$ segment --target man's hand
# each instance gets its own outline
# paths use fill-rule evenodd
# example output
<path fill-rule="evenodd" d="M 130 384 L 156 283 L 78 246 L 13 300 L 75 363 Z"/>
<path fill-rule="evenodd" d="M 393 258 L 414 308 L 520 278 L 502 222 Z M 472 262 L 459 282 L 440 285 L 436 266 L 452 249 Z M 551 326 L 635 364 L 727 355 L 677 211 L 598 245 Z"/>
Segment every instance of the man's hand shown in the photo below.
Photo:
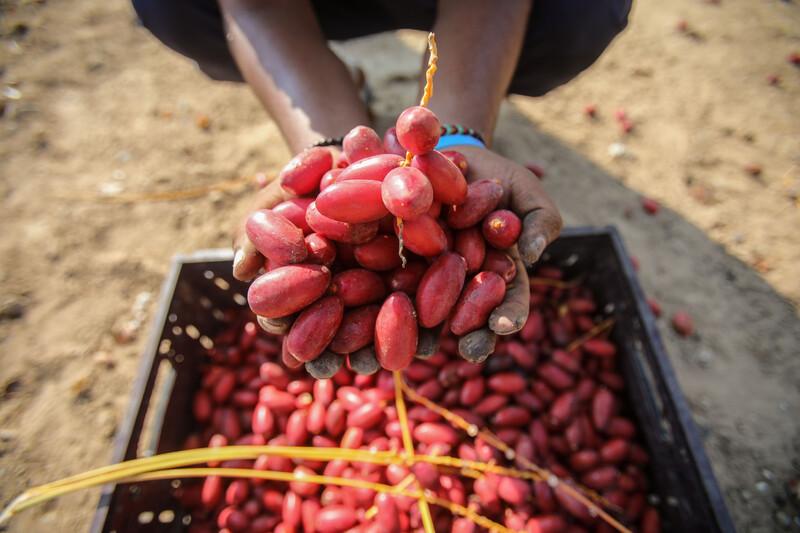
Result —
<path fill-rule="evenodd" d="M 468 181 L 497 180 L 503 185 L 504 194 L 500 207 L 510 209 L 523 220 L 522 232 L 516 246 L 506 250 L 515 262 L 517 269 L 516 278 L 509 284 L 504 300 L 491 314 L 487 326 L 462 337 L 459 342 L 460 353 L 465 359 L 476 362 L 484 360 L 494 349 L 496 334 L 507 335 L 519 331 L 527 320 L 530 296 L 528 278 L 525 263 L 531 264 L 538 260 L 545 248 L 559 235 L 563 225 L 560 213 L 536 176 L 525 168 L 487 149 L 473 146 L 455 146 L 451 148 L 464 154 L 469 164 Z"/>

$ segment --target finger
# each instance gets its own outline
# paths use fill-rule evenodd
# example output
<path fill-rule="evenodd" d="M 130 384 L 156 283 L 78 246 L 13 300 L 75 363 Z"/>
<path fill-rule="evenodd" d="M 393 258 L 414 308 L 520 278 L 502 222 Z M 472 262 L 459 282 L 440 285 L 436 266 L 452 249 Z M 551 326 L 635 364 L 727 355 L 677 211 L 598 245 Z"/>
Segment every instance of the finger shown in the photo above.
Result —
<path fill-rule="evenodd" d="M 488 328 L 481 328 L 462 336 L 459 340 L 459 352 L 463 358 L 470 362 L 477 363 L 484 362 L 495 349 L 496 339 L 496 334 Z"/>
<path fill-rule="evenodd" d="M 521 258 L 529 264 L 535 263 L 540 257 L 546 247 L 560 235 L 563 224 L 561 216 L 557 210 L 553 209 L 542 208 L 528 213 L 523 220 L 523 227 L 517 244 Z"/>
<path fill-rule="evenodd" d="M 263 266 L 264 258 L 256 249 L 246 235 L 245 226 L 247 220 L 251 213 L 259 209 L 269 209 L 288 198 L 277 180 L 273 180 L 270 184 L 258 191 L 253 200 L 235 226 L 233 233 L 233 249 L 234 253 L 233 274 L 236 279 L 243 281 L 248 281 L 256 276 Z"/>
<path fill-rule="evenodd" d="M 444 323 L 445 322 L 431 328 L 424 328 L 420 327 L 418 331 L 418 340 L 416 354 L 415 358 L 422 360 L 426 360 L 432 357 L 438 350 Z"/>
<path fill-rule="evenodd" d="M 305 363 L 306 370 L 310 375 L 316 379 L 330 379 L 339 371 L 343 364 L 346 356 L 342 354 L 337 354 L 328 350 L 324 350 L 318 357 L 311 361 Z"/>
<path fill-rule="evenodd" d="M 295 314 L 278 318 L 268 318 L 260 316 L 257 316 L 257 321 L 263 330 L 269 333 L 277 335 L 285 335 L 290 330 L 295 318 Z"/>
<path fill-rule="evenodd" d="M 516 276 L 507 286 L 503 301 L 490 315 L 488 323 L 491 330 L 500 335 L 508 335 L 518 332 L 524 325 L 528 316 L 530 301 L 530 291 L 528 277 L 525 265 L 522 261 L 516 246 L 505 251 L 513 258 L 516 268 Z"/>
<path fill-rule="evenodd" d="M 353 371 L 361 375 L 371 375 L 377 372 L 380 368 L 380 364 L 375 353 L 374 346 L 370 345 L 354 352 L 349 354 L 348 357 L 349 364 Z"/>
<path fill-rule="evenodd" d="M 509 189 L 509 204 L 511 209 L 523 218 L 523 225 L 521 234 L 518 241 L 518 246 L 521 259 L 530 264 L 537 261 L 546 247 L 559 235 L 563 226 L 563 221 L 557 207 L 543 187 L 540 180 L 531 172 L 525 169 L 520 169 L 510 178 Z"/>

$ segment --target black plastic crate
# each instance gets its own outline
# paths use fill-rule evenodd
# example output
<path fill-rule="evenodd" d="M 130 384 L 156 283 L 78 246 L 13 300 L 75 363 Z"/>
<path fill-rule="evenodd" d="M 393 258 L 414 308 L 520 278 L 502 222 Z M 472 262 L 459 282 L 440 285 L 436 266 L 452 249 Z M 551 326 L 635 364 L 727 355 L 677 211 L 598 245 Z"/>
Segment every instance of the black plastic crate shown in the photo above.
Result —
<path fill-rule="evenodd" d="M 650 474 L 654 485 L 650 492 L 657 495 L 663 532 L 734 532 L 733 525 L 687 405 L 665 351 L 653 317 L 619 235 L 614 227 L 567 229 L 547 250 L 539 263 L 561 267 L 571 280 L 581 275 L 606 313 L 616 319 L 611 338 L 617 344 L 630 402 L 652 457 Z M 191 401 L 199 380 L 199 363 L 208 340 L 223 327 L 226 309 L 246 307 L 247 284 L 234 280 L 231 275 L 232 253 L 227 250 L 215 250 L 175 256 L 161 293 L 161 300 L 132 395 L 131 403 L 116 439 L 112 463 L 180 449 L 192 426 Z M 105 486 L 91 529 L 91 533 L 164 532 L 183 532 L 188 518 L 171 494 L 173 482 L 167 481 Z"/>

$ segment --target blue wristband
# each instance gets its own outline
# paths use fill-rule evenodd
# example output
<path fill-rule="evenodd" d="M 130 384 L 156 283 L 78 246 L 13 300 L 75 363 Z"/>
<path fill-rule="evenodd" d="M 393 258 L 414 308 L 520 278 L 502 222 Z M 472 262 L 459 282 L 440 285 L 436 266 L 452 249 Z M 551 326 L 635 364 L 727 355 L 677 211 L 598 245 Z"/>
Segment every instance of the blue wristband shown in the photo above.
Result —
<path fill-rule="evenodd" d="M 438 144 L 435 149 L 439 151 L 458 145 L 471 145 L 486 148 L 486 145 L 478 139 L 473 136 L 466 134 L 451 134 L 441 136 Z"/>

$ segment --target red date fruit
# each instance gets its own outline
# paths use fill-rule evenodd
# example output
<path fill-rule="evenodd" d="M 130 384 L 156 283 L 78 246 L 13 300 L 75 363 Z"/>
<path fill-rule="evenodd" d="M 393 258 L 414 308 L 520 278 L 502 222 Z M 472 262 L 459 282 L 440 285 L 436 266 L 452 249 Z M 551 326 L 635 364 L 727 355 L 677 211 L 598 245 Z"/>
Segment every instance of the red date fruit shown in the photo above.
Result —
<path fill-rule="evenodd" d="M 465 156 L 461 152 L 453 150 L 441 151 L 444 156 L 451 160 L 459 169 L 464 176 L 466 176 L 468 172 L 469 168 L 468 162 Z"/>
<path fill-rule="evenodd" d="M 615 345 L 607 340 L 600 338 L 592 338 L 585 340 L 581 346 L 584 351 L 590 355 L 606 358 L 615 356 L 617 352 L 617 349 Z"/>
<path fill-rule="evenodd" d="M 320 191 L 324 189 L 335 182 L 343 170 L 342 168 L 333 168 L 324 174 L 320 182 L 319 187 Z M 307 198 L 307 200 L 313 201 L 313 198 Z"/>
<path fill-rule="evenodd" d="M 376 305 L 370 305 L 355 308 L 346 312 L 343 317 L 336 334 L 327 348 L 336 353 L 347 354 L 354 352 L 366 346 L 372 342 L 374 338 L 374 332 L 376 319 L 380 308 Z"/>
<path fill-rule="evenodd" d="M 680 335 L 684 337 L 691 336 L 694 331 L 693 321 L 691 315 L 685 311 L 678 311 L 672 316 L 671 323 L 674 330 Z"/>
<path fill-rule="evenodd" d="M 376 236 L 374 239 L 367 243 L 356 245 L 354 249 L 355 258 L 359 265 L 367 269 L 378 272 L 389 271 L 401 266 L 401 259 L 399 253 L 399 241 L 397 237 L 393 235 L 381 235 Z"/>
<path fill-rule="evenodd" d="M 278 177 L 281 188 L 295 196 L 302 196 L 312 193 L 318 188 L 322 176 L 333 167 L 333 159 L 330 149 L 322 147 L 315 147 L 304 151 L 293 158 L 281 171 Z"/>
<path fill-rule="evenodd" d="M 464 176 L 457 166 L 449 159 L 437 151 L 433 151 L 422 155 L 417 155 L 412 160 L 411 166 L 423 172 L 430 182 L 432 187 L 434 200 L 439 200 L 442 204 L 453 205 L 459 205 L 467 199 L 468 191 L 468 185 Z"/>
<path fill-rule="evenodd" d="M 408 295 L 402 292 L 393 292 L 384 302 L 378 314 L 375 326 L 375 345 L 376 355 L 382 367 L 388 370 L 401 370 L 409 365 L 415 356 L 417 344 L 418 328 L 414 307 Z"/>
<path fill-rule="evenodd" d="M 331 279 L 330 269 L 320 265 L 301 264 L 284 266 L 270 271 L 257 278 L 250 286 L 247 298 L 253 312 L 260 316 L 271 318 L 277 318 L 289 315 L 303 309 L 323 295 Z"/>
<path fill-rule="evenodd" d="M 378 134 L 373 129 L 366 126 L 356 126 L 344 136 L 342 146 L 343 152 L 349 164 L 350 164 L 368 157 L 385 153 L 385 148 L 383 142 Z"/>
<path fill-rule="evenodd" d="M 498 249 L 505 249 L 514 245 L 517 241 L 521 232 L 522 226 L 520 218 L 514 213 L 508 210 L 498 210 L 489 214 L 484 220 L 482 227 L 482 233 L 488 243 Z"/>
<path fill-rule="evenodd" d="M 418 286 L 428 267 L 425 263 L 414 261 L 410 261 L 403 267 L 395 268 L 386 278 L 386 284 L 391 292 L 400 291 L 404 292 L 410 296 L 414 296 L 417 292 Z"/>
<path fill-rule="evenodd" d="M 384 154 L 370 157 L 363 159 L 344 168 L 336 179 L 336 183 L 351 180 L 360 180 L 364 179 L 368 180 L 383 181 L 388 172 L 395 168 L 402 166 L 405 162 L 405 157 L 392 154 Z"/>
<path fill-rule="evenodd" d="M 383 298 L 386 294 L 386 288 L 382 279 L 378 274 L 369 270 L 357 268 L 343 271 L 332 277 L 331 286 L 335 294 L 342 298 L 345 307 L 354 307 L 377 302 Z"/>
<path fill-rule="evenodd" d="M 500 276 L 492 272 L 480 272 L 471 280 L 467 284 L 456 303 L 450 320 L 451 330 L 456 335 L 464 335 L 485 325 L 491 312 L 502 302 L 505 295 L 505 283 Z"/>
<path fill-rule="evenodd" d="M 316 533 L 338 533 L 343 532 L 355 526 L 358 522 L 358 517 L 354 508 L 343 505 L 332 505 L 323 507 L 319 510 L 316 520 Z"/>
<path fill-rule="evenodd" d="M 456 229 L 463 229 L 477 224 L 485 217 L 496 208 L 500 201 L 503 193 L 503 189 L 499 182 L 486 180 L 482 180 L 469 184 L 467 198 L 462 204 L 456 205 L 452 205 L 450 209 L 447 213 L 447 221 L 451 228 Z"/>
<path fill-rule="evenodd" d="M 349 180 L 347 181 L 338 181 L 319 193 L 314 203 L 319 213 L 334 220 L 349 223 L 365 223 L 379 220 L 389 213 L 381 197 L 382 183 L 372 180 Z"/>
<path fill-rule="evenodd" d="M 336 334 L 342 319 L 344 306 L 342 299 L 338 295 L 323 297 L 309 306 L 300 313 L 291 328 L 287 337 L 287 347 L 290 353 L 297 359 L 304 362 L 313 360 L 320 355 Z"/>
<path fill-rule="evenodd" d="M 303 262 L 307 256 L 307 249 L 305 244 L 303 230 L 299 228 L 284 216 L 271 210 L 262 209 L 253 212 L 247 219 L 245 226 L 247 236 L 259 252 L 269 259 L 280 264 L 295 264 Z"/>
<path fill-rule="evenodd" d="M 376 236 L 378 231 L 379 225 L 377 221 L 362 223 L 351 223 L 338 221 L 323 215 L 318 211 L 314 201 L 309 206 L 306 213 L 306 221 L 313 231 L 323 236 L 342 243 L 357 244 L 368 242 Z"/>
<path fill-rule="evenodd" d="M 509 255 L 502 251 L 492 247 L 487 247 L 485 253 L 484 261 L 480 268 L 483 271 L 489 271 L 497 273 L 507 283 L 512 281 L 516 276 L 516 265 Z"/>
<path fill-rule="evenodd" d="M 435 326 L 444 321 L 453 309 L 463 287 L 466 274 L 466 264 L 463 258 L 457 254 L 448 252 L 441 255 L 428 269 L 420 282 L 415 299 L 418 320 L 420 325 L 427 328 Z"/>
<path fill-rule="evenodd" d="M 503 372 L 492 375 L 488 380 L 486 385 L 493 391 L 505 395 L 512 395 L 524 391 L 527 387 L 527 382 L 525 378 L 515 372 Z"/>
<path fill-rule="evenodd" d="M 454 241 L 454 251 L 463 257 L 467 264 L 467 274 L 472 275 L 482 270 L 492 270 L 490 269 L 482 269 L 486 255 L 486 242 L 480 229 L 476 226 L 455 232 Z"/>
<path fill-rule="evenodd" d="M 331 240 L 315 233 L 311 233 L 305 237 L 305 244 L 308 254 L 306 261 L 311 264 L 323 265 L 330 268 L 336 259 L 337 253 L 337 248 L 335 243 Z"/>
<path fill-rule="evenodd" d="M 427 213 L 433 202 L 433 190 L 427 177 L 420 171 L 412 167 L 399 167 L 389 172 L 382 183 L 381 190 L 381 197 L 386 208 L 395 216 L 407 220 L 414 220 Z"/>
<path fill-rule="evenodd" d="M 425 154 L 432 151 L 438 143 L 441 131 L 438 119 L 433 112 L 423 106 L 414 106 L 403 111 L 396 122 L 396 133 L 399 143 L 409 152 L 415 155 Z"/>
<path fill-rule="evenodd" d="M 312 232 L 305 219 L 306 211 L 309 205 L 313 202 L 313 198 L 297 198 L 284 201 L 280 203 L 271 209 L 272 212 L 280 214 L 284 216 L 297 227 L 301 229 L 306 236 Z"/>
<path fill-rule="evenodd" d="M 420 424 L 414 428 L 413 435 L 415 440 L 425 444 L 443 444 L 451 446 L 455 446 L 459 440 L 459 436 L 455 429 L 451 426 L 443 423 L 437 423 L 428 422 Z"/>
<path fill-rule="evenodd" d="M 394 154 L 405 157 L 407 152 L 400 144 L 396 132 L 396 127 L 392 125 L 386 132 L 383 139 L 384 148 L 387 153 Z"/>
<path fill-rule="evenodd" d="M 608 427 L 614 414 L 616 406 L 616 401 L 612 393 L 607 388 L 600 388 L 595 393 L 592 402 L 591 413 L 593 426 L 599 431 L 605 431 Z"/>
<path fill-rule="evenodd" d="M 413 252 L 424 257 L 434 257 L 440 254 L 447 249 L 447 239 L 445 234 L 436 219 L 426 214 L 416 219 L 402 222 L 402 228 L 395 220 L 395 234 L 402 239 L 404 247 Z"/>

